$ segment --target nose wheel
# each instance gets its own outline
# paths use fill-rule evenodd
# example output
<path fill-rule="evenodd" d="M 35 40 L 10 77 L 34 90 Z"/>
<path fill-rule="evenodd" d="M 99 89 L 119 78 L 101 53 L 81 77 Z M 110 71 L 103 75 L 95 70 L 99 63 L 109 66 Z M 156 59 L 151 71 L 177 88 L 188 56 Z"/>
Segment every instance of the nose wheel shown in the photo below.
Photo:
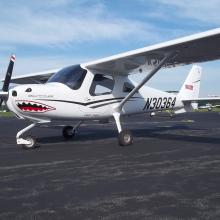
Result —
<path fill-rule="evenodd" d="M 37 147 L 36 143 L 36 139 L 33 139 L 35 138 L 28 136 L 30 137 L 26 137 L 25 140 L 26 144 L 23 144 L 21 145 L 23 149 L 27 150 L 36 148 Z"/>
<path fill-rule="evenodd" d="M 32 149 L 37 147 L 36 141 L 33 137 L 27 136 L 29 137 L 22 138 L 21 135 L 28 131 L 34 127 L 35 127 L 37 123 L 34 123 L 30 125 L 18 132 L 16 136 L 16 140 L 18 145 L 22 146 L 22 148 L 27 150 Z"/>

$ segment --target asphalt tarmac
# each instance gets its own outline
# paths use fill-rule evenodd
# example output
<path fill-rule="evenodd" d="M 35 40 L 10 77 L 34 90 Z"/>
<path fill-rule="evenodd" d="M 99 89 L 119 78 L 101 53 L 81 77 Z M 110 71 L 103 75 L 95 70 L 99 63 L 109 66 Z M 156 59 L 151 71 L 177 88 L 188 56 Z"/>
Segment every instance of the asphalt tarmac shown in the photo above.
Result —
<path fill-rule="evenodd" d="M 192 113 L 179 116 L 172 119 L 163 116 L 151 118 L 142 115 L 124 120 L 123 127 L 132 130 L 134 135 L 134 145 L 126 147 L 119 147 L 117 143 L 117 131 L 114 123 L 107 124 L 91 123 L 81 126 L 75 139 L 67 141 L 61 136 L 61 128 L 35 128 L 30 133 L 37 138 L 42 147 L 33 150 L 24 150 L 15 145 L 15 136 L 18 130 L 24 128 L 28 123 L 12 118 L 0 118 L 0 219 L 29 219 L 33 220 L 68 219 L 101 219 L 105 220 L 116 219 L 151 219 L 157 220 L 162 219 L 166 220 L 183 219 L 198 220 L 207 219 L 220 219 L 220 113 Z"/>

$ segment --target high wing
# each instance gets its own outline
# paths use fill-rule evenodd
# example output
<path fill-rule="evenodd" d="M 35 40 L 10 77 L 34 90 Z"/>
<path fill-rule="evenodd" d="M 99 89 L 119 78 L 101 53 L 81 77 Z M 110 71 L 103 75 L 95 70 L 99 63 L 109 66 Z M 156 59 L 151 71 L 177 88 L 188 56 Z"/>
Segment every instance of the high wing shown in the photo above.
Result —
<path fill-rule="evenodd" d="M 93 72 L 99 73 L 112 74 L 122 74 L 126 75 L 134 73 L 137 73 L 136 69 L 141 67 L 145 67 L 150 70 L 155 68 L 161 61 L 165 57 L 174 54 L 163 64 L 163 68 L 168 67 L 174 67 L 179 65 L 183 65 L 220 59 L 220 27 L 209 31 L 177 39 L 154 45 L 135 50 L 101 59 L 94 61 L 82 64 L 82 68 L 83 67 Z M 61 69 L 52 70 L 36 73 L 30 74 L 14 77 L 12 77 L 11 82 L 18 84 L 41 83 L 45 83 L 48 79 L 51 76 L 55 73 Z"/>
<path fill-rule="evenodd" d="M 193 63 L 215 60 L 220 58 L 220 28 L 205 32 L 173 40 L 139 49 L 120 54 L 91 62 L 82 64 L 83 66 L 91 71 L 100 73 L 119 74 L 131 74 L 134 69 L 138 68 L 143 65 L 146 65 L 146 68 L 153 69 L 167 54 L 174 53 L 173 57 L 167 60 L 163 67 L 174 67 L 180 65 L 185 65 Z"/>
<path fill-rule="evenodd" d="M 20 84 L 40 84 L 44 83 L 55 73 L 61 69 L 52 69 L 54 70 L 50 70 L 41 72 L 33 73 L 17 76 L 11 78 L 11 83 Z M 1 80 L 2 82 L 5 80 Z"/>

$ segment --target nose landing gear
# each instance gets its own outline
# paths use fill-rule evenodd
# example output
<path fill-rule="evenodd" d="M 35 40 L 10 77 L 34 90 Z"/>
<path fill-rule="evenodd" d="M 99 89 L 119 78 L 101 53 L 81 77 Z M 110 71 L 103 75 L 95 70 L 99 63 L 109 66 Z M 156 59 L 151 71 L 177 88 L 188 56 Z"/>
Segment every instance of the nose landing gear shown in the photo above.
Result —
<path fill-rule="evenodd" d="M 17 133 L 16 138 L 17 144 L 22 146 L 23 149 L 28 150 L 33 149 L 40 146 L 39 145 L 34 138 L 30 136 L 24 138 L 20 137 L 26 132 L 35 127 L 36 127 L 37 124 L 49 123 L 51 121 L 40 121 L 42 122 L 37 122 L 33 123 L 20 131 Z M 76 129 L 81 125 L 83 121 L 79 121 L 74 127 L 70 126 L 65 126 L 62 133 L 64 138 L 68 139 L 73 138 L 76 134 Z"/>
<path fill-rule="evenodd" d="M 35 139 L 32 137 L 29 136 L 25 138 L 25 140 L 26 144 L 22 144 L 22 148 L 26 149 L 24 150 L 32 149 L 37 147 L 37 144 L 36 139 Z"/>
<path fill-rule="evenodd" d="M 37 147 L 36 140 L 34 138 L 30 137 L 31 136 L 25 138 L 21 138 L 20 136 L 29 130 L 36 126 L 37 123 L 34 123 L 30 125 L 18 132 L 16 136 L 17 144 L 22 146 L 22 148 L 26 149 L 26 150 L 35 148 Z"/>

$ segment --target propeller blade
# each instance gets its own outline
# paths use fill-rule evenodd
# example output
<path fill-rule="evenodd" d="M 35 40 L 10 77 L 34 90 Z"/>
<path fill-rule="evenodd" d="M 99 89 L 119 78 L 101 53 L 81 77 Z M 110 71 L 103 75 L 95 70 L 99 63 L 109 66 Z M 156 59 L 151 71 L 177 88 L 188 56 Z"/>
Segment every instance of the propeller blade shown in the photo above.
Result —
<path fill-rule="evenodd" d="M 2 106 L 3 100 L 4 99 L 0 99 L 0 108 Z"/>
<path fill-rule="evenodd" d="M 12 74 L 15 60 L 16 59 L 15 55 L 11 55 L 10 61 L 8 67 L 5 78 L 2 89 L 2 92 L 0 92 L 0 108 L 2 105 L 3 101 L 7 99 L 8 95 L 9 86 L 11 79 Z"/>
<path fill-rule="evenodd" d="M 10 82 L 13 70 L 14 63 L 16 58 L 15 55 L 12 55 L 10 59 L 10 60 L 6 74 L 4 82 L 2 89 L 2 91 L 7 92 L 8 92 Z"/>

